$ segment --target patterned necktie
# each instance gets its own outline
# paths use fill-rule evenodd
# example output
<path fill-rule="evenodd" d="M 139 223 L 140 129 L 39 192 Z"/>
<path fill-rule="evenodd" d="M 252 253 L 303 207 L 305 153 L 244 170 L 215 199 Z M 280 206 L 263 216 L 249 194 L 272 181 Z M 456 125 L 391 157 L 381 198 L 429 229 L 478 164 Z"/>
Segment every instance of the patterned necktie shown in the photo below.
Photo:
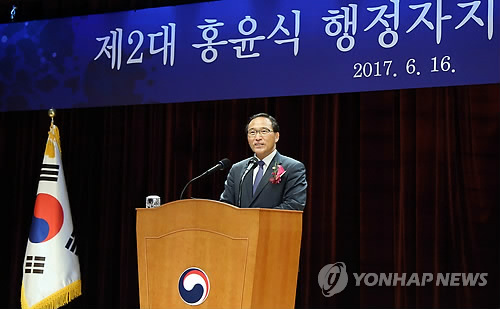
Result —
<path fill-rule="evenodd" d="M 256 177 L 253 186 L 253 193 L 254 195 L 257 188 L 259 183 L 263 176 L 263 167 L 265 163 L 264 161 L 258 161 L 259 169 L 256 175 Z"/>

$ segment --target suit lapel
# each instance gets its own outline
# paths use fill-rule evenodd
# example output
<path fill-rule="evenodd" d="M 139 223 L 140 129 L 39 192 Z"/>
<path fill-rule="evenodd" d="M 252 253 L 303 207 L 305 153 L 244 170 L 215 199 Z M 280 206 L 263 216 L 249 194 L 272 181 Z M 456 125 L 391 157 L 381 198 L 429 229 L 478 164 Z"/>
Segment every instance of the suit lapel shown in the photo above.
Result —
<path fill-rule="evenodd" d="M 272 169 L 277 161 L 279 165 L 280 164 L 281 164 L 280 160 L 280 156 L 278 151 L 267 168 L 255 192 L 252 197 L 253 181 L 253 177 L 248 187 L 250 191 L 251 201 L 249 207 L 251 206 L 266 186 L 269 185 L 270 181 L 269 180 L 273 171 Z"/>

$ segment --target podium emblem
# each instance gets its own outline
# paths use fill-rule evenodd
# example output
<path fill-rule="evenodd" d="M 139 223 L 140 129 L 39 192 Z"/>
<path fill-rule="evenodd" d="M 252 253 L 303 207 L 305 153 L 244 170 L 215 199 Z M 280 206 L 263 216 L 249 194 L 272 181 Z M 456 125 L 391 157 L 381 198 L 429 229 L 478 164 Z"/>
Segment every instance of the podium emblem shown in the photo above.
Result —
<path fill-rule="evenodd" d="M 204 271 L 199 268 L 195 267 L 190 267 L 183 272 L 179 279 L 178 288 L 180 296 L 186 304 L 194 306 L 202 304 L 207 298 L 209 294 L 210 288 L 210 283 L 208 277 Z"/>

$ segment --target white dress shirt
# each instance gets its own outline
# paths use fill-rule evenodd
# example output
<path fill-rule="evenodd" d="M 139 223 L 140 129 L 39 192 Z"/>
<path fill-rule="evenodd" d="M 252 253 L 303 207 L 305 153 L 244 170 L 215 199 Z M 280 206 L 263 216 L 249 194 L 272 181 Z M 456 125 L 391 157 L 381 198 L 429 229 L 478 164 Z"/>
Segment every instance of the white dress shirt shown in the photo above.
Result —
<path fill-rule="evenodd" d="M 262 161 L 264 161 L 263 170 L 263 175 L 264 175 L 272 160 L 276 154 L 277 153 L 277 149 L 274 149 L 274 151 L 264 158 Z M 252 183 L 256 182 L 255 181 L 256 176 L 259 169 L 259 165 L 256 165 L 256 168 L 254 168 L 253 173 L 253 179 Z M 255 155 L 254 156 L 258 159 Z"/>

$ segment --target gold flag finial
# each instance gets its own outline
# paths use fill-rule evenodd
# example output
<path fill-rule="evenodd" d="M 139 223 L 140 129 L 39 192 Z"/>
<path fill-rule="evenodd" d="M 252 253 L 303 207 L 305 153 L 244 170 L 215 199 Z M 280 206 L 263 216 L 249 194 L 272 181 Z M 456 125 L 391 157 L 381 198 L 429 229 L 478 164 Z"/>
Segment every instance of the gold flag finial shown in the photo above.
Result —
<path fill-rule="evenodd" d="M 54 118 L 56 114 L 56 110 L 52 108 L 48 110 L 48 115 L 51 119 L 51 124 L 55 123 L 54 122 Z"/>
<path fill-rule="evenodd" d="M 49 118 L 50 117 L 51 118 L 51 122 L 50 129 L 48 133 L 48 137 L 46 147 L 45 155 L 46 155 L 51 158 L 55 158 L 55 145 L 57 144 L 59 152 L 61 152 L 60 147 L 60 140 L 59 131 L 57 127 L 54 123 L 54 118 L 56 114 L 56 110 L 52 108 L 48 111 Z"/>

